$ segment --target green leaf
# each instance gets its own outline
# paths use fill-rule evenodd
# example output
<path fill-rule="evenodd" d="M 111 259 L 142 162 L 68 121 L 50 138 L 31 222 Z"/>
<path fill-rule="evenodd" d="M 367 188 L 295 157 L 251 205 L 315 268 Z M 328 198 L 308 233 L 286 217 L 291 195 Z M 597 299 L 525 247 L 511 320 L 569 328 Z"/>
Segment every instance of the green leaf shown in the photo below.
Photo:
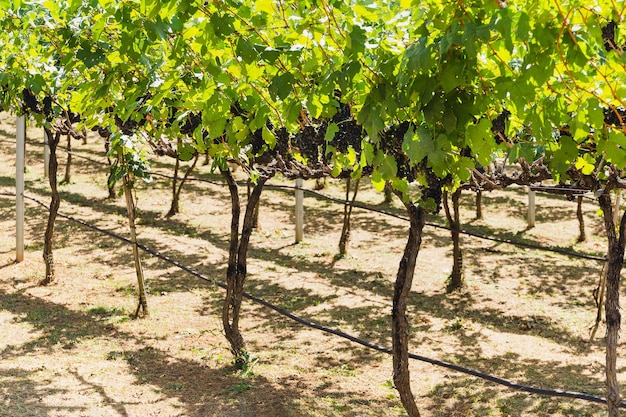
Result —
<path fill-rule="evenodd" d="M 324 141 L 328 142 L 332 141 L 335 135 L 339 130 L 338 124 L 334 123 L 329 123 L 326 131 Z"/>
<path fill-rule="evenodd" d="M 522 142 L 518 142 L 511 148 L 508 155 L 508 159 L 512 162 L 518 162 L 520 158 L 523 158 L 526 162 L 531 163 L 535 160 L 536 150 L 536 145 L 530 143 Z"/>
<path fill-rule="evenodd" d="M 100 52 L 95 52 L 91 50 L 90 46 L 87 42 L 83 42 L 79 48 L 76 53 L 76 58 L 83 62 L 87 68 L 93 67 L 103 62 L 106 58 L 104 54 Z"/>
<path fill-rule="evenodd" d="M 242 58 L 243 62 L 247 64 L 251 64 L 257 61 L 259 56 L 257 52 L 251 43 L 242 37 L 237 39 L 237 44 L 236 51 L 237 55 Z"/>
<path fill-rule="evenodd" d="M 352 30 L 349 35 L 348 40 L 347 50 L 349 56 L 355 56 L 359 53 L 363 53 L 365 50 L 365 44 L 367 40 L 367 36 L 365 30 L 356 24 L 352 26 Z"/>
<path fill-rule="evenodd" d="M 409 186 L 408 181 L 404 178 L 393 178 L 391 182 L 393 188 L 406 194 L 409 190 Z"/>
<path fill-rule="evenodd" d="M 402 149 L 414 165 L 420 162 L 427 156 L 435 151 L 435 143 L 428 129 L 423 126 L 419 126 L 415 130 L 411 129 L 408 130 L 403 139 Z"/>
<path fill-rule="evenodd" d="M 382 192 L 384 189 L 386 181 L 385 180 L 381 174 L 381 172 L 376 168 L 375 168 L 372 173 L 370 179 L 373 186 L 378 192 Z"/>
<path fill-rule="evenodd" d="M 210 22 L 216 35 L 223 37 L 226 37 L 234 33 L 234 25 L 233 27 L 234 19 L 232 16 L 226 15 L 222 15 L 218 13 L 213 13 L 210 18 Z"/>
<path fill-rule="evenodd" d="M 575 167 L 580 170 L 585 175 L 589 175 L 593 172 L 595 168 L 594 164 L 589 162 L 586 158 L 578 157 Z"/>
<path fill-rule="evenodd" d="M 570 166 L 575 163 L 578 155 L 578 147 L 575 141 L 570 136 L 560 136 L 557 141 L 551 142 L 548 145 L 548 154 L 550 157 L 550 165 L 555 172 L 561 175 L 565 175 Z"/>
<path fill-rule="evenodd" d="M 599 102 L 596 98 L 591 98 L 587 100 L 587 109 L 586 109 L 588 121 L 594 129 L 598 130 L 603 128 L 604 124 L 604 115 L 603 110 Z"/>
<path fill-rule="evenodd" d="M 180 160 L 184 161 L 188 161 L 192 159 L 196 151 L 195 148 L 188 143 L 184 142 L 179 142 L 177 148 L 177 153 Z"/>
<path fill-rule="evenodd" d="M 288 73 L 281 74 L 274 77 L 269 87 L 269 91 L 272 96 L 277 100 L 283 100 L 289 96 L 292 90 L 292 87 L 295 81 L 294 77 L 291 73 L 287 72 Z"/>
<path fill-rule="evenodd" d="M 381 154 L 380 161 L 378 167 L 382 176 L 385 180 L 389 180 L 395 178 L 397 174 L 397 165 L 396 161 L 394 157 L 390 155 Z"/>
<path fill-rule="evenodd" d="M 276 144 L 276 138 L 274 134 L 266 127 L 268 126 L 263 126 L 262 131 L 262 137 L 264 141 L 268 145 L 270 149 L 274 149 L 274 148 Z"/>
<path fill-rule="evenodd" d="M 465 142 L 471 149 L 474 156 L 481 165 L 486 166 L 491 162 L 491 157 L 493 153 L 497 148 L 491 129 L 491 122 L 486 118 L 482 118 L 478 124 L 467 126 Z"/>
<path fill-rule="evenodd" d="M 599 145 L 599 148 L 605 152 L 607 161 L 613 163 L 618 169 L 622 169 L 626 168 L 626 136 L 622 131 L 611 130 L 608 135 L 608 140 L 604 146 Z"/>

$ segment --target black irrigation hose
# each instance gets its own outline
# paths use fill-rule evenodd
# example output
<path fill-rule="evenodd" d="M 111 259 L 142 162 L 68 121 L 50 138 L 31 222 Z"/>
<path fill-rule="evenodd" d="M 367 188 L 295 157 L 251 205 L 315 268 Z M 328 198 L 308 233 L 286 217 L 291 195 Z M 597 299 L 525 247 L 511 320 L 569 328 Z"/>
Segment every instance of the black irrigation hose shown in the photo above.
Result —
<path fill-rule="evenodd" d="M 598 261 L 602 262 L 606 261 L 606 258 L 568 250 L 556 247 L 550 247 L 539 245 L 534 243 L 520 242 L 503 238 L 488 236 L 465 230 L 460 229 L 459 233 L 481 239 L 486 240 L 545 251 L 557 253 L 571 257 Z M 266 187 L 284 190 L 299 190 L 339 204 L 343 204 L 385 215 L 406 221 L 410 220 L 406 217 L 375 208 L 359 202 L 352 203 L 348 201 L 333 197 L 331 197 L 319 192 L 303 188 L 281 185 L 266 185 Z M 450 227 L 426 221 L 425 225 L 431 227 L 452 231 Z"/>
<path fill-rule="evenodd" d="M 549 247 L 540 245 L 533 243 L 513 241 L 508 239 L 487 236 L 464 230 L 459 230 L 459 233 L 467 235 L 486 240 L 518 246 L 556 253 L 571 257 L 605 262 L 606 258 L 568 250 L 556 247 Z M 433 223 L 426 222 L 426 226 L 448 230 L 453 230 L 449 227 Z"/>
<path fill-rule="evenodd" d="M 578 399 L 594 403 L 607 404 L 606 399 L 588 394 L 569 391 L 536 388 L 516 383 L 485 373 L 461 366 L 411 353 L 409 353 L 409 358 L 466 374 L 520 391 L 546 396 Z M 349 334 L 340 330 L 331 328 L 303 318 L 251 294 L 243 292 L 244 297 L 273 310 L 278 313 L 299 323 L 326 333 L 332 334 L 377 351 L 388 354 L 392 353 L 391 349 L 373 343 Z M 212 279 L 191 268 L 140 243 L 136 243 L 137 247 L 152 255 L 189 273 L 196 277 L 213 284 L 223 289 L 227 288 L 226 284 Z M 132 244 L 132 240 L 68 215 L 63 214 L 59 212 L 57 216 L 62 217 L 91 229 L 127 243 Z M 48 206 L 38 199 L 25 195 L 23 197 L 30 200 L 49 210 Z M 620 408 L 626 408 L 626 402 L 620 402 Z M 1 193 L 0 194 L 15 197 L 15 194 Z"/>

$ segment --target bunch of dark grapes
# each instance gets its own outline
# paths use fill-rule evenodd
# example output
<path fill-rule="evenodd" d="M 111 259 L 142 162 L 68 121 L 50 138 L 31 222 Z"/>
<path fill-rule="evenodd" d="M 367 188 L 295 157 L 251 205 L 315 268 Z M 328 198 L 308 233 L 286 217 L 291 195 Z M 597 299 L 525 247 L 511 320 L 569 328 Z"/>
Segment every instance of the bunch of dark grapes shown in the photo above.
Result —
<path fill-rule="evenodd" d="M 442 188 L 446 183 L 447 179 L 440 178 L 433 172 L 431 168 L 427 167 L 426 159 L 420 163 L 426 178 L 427 186 L 422 189 L 422 200 L 425 200 L 429 198 L 433 199 L 436 205 L 435 209 L 434 214 L 438 213 L 441 209 L 442 197 L 443 193 Z"/>
<path fill-rule="evenodd" d="M 318 161 L 319 157 L 319 148 L 323 141 L 321 141 L 317 133 L 317 129 L 312 125 L 306 125 L 294 136 L 293 145 L 299 149 L 300 153 L 308 159 L 314 161 Z"/>
<path fill-rule="evenodd" d="M 492 120 L 492 125 L 491 130 L 494 134 L 495 140 L 498 145 L 507 139 L 506 132 L 506 122 L 508 118 L 511 113 L 505 108 L 496 118 Z"/>
<path fill-rule="evenodd" d="M 52 98 L 48 96 L 46 96 L 43 100 L 43 113 L 48 117 L 50 117 L 52 114 Z"/>
<path fill-rule="evenodd" d="M 332 118 L 331 120 L 335 123 L 339 123 L 345 121 L 352 120 L 353 118 L 350 106 L 349 105 L 344 103 L 340 103 L 338 110 Z"/>
<path fill-rule="evenodd" d="M 342 152 L 346 152 L 349 147 L 351 147 L 357 152 L 361 152 L 361 141 L 363 137 L 363 129 L 356 121 L 350 120 L 338 124 L 339 130 L 335 135 L 331 144 L 337 149 Z"/>
<path fill-rule="evenodd" d="M 351 147 L 357 152 L 361 152 L 361 142 L 363 135 L 363 129 L 354 119 L 349 105 L 340 102 L 340 106 L 336 114 L 332 117 L 331 122 L 336 123 L 339 129 L 334 136 L 330 144 L 341 152 L 346 152 Z"/>
<path fill-rule="evenodd" d="M 622 128 L 626 127 L 626 109 L 622 108 L 605 108 L 604 111 L 604 122 L 609 125 L 612 125 L 617 127 Z"/>
<path fill-rule="evenodd" d="M 322 121 L 317 128 L 316 138 L 316 142 L 320 144 L 319 150 L 321 162 L 327 165 L 329 163 L 328 159 L 327 150 L 327 143 L 325 139 L 328 127 L 329 121 Z"/>
<path fill-rule="evenodd" d="M 612 50 L 617 50 L 615 39 L 615 35 L 616 23 L 612 20 L 605 25 L 605 26 L 601 28 L 602 32 L 602 38 L 604 42 L 604 46 L 606 51 L 608 52 Z"/>
<path fill-rule="evenodd" d="M 97 131 L 100 137 L 107 139 L 108 138 L 111 136 L 111 133 L 108 128 L 100 127 L 101 126 L 96 126 L 92 128 L 92 131 Z"/>
<path fill-rule="evenodd" d="M 405 121 L 398 125 L 389 128 L 381 134 L 381 148 L 386 154 L 394 157 L 398 169 L 397 176 L 400 178 L 406 178 L 408 182 L 413 182 L 416 178 L 416 169 L 411 166 L 411 161 L 401 148 L 406 134 L 411 125 L 409 122 Z"/>
<path fill-rule="evenodd" d="M 252 146 L 252 151 L 253 155 L 258 155 L 261 151 L 263 148 L 265 144 L 265 140 L 263 138 L 262 134 L 262 130 L 263 129 L 259 128 L 250 135 L 250 143 Z"/>
<path fill-rule="evenodd" d="M 145 124 L 145 118 L 142 118 L 139 122 L 129 119 L 125 122 L 120 119 L 116 114 L 115 117 L 115 121 L 116 125 L 123 134 L 128 135 L 132 135 L 137 129 Z"/>
<path fill-rule="evenodd" d="M 252 146 L 252 151 L 253 155 L 259 155 L 267 145 L 263 137 L 262 128 L 259 128 L 250 135 L 250 143 Z M 268 119 L 265 124 L 266 128 L 272 133 L 274 129 L 274 125 Z M 269 155 L 273 155 L 272 154 L 271 150 L 264 152 Z"/>
<path fill-rule="evenodd" d="M 240 116 L 244 117 L 247 115 L 247 111 L 244 109 L 242 107 L 238 101 L 235 101 L 234 103 L 230 105 L 230 111 L 233 116 Z"/>
<path fill-rule="evenodd" d="M 285 127 L 282 127 L 275 132 L 276 140 L 276 144 L 274 148 L 274 154 L 284 156 L 282 157 L 287 157 L 289 152 L 290 144 L 290 135 Z"/>
<path fill-rule="evenodd" d="M 34 93 L 29 89 L 25 88 L 22 90 L 23 102 L 23 111 L 28 112 L 28 111 L 39 114 L 44 114 L 48 120 L 52 120 L 53 112 L 52 106 L 53 102 L 52 98 L 49 96 L 44 97 L 42 101 L 43 107 Z M 73 114 L 70 111 L 70 119 L 72 119 Z M 75 122 L 71 120 L 73 123 Z"/>
<path fill-rule="evenodd" d="M 24 103 L 23 109 L 25 112 L 29 111 L 36 113 L 42 113 L 42 108 L 41 110 L 40 104 L 37 98 L 30 89 L 24 88 L 22 92 L 23 99 Z"/>
<path fill-rule="evenodd" d="M 185 119 L 184 123 L 181 124 L 180 128 L 180 132 L 185 135 L 191 136 L 197 127 L 201 125 L 202 121 L 202 113 L 189 113 Z"/>
<path fill-rule="evenodd" d="M 77 123 L 81 121 L 81 118 L 79 114 L 77 113 L 73 113 L 70 108 L 68 111 L 68 115 L 70 123 Z M 46 109 L 45 102 L 46 104 L 46 100 L 44 98 L 44 114 L 48 114 L 45 109 Z"/>

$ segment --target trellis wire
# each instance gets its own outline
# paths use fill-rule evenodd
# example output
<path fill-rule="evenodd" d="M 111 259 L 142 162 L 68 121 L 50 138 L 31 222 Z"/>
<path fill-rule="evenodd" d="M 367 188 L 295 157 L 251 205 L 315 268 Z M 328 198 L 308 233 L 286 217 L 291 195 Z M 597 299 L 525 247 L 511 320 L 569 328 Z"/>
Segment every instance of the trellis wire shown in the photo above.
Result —
<path fill-rule="evenodd" d="M 522 247 L 561 254 L 569 257 L 605 262 L 607 258 L 568 250 L 562 248 L 545 246 L 534 243 L 516 241 L 499 237 L 489 236 L 467 230 L 459 229 L 459 233 L 480 239 Z M 266 184 L 265 188 L 283 191 L 289 191 L 300 190 L 306 193 L 338 204 L 347 205 L 357 208 L 381 214 L 408 222 L 410 220 L 406 217 L 376 208 L 360 202 L 352 202 L 324 194 L 314 190 L 286 185 L 270 184 Z M 58 148 L 68 153 L 95 163 L 107 166 L 106 162 L 102 162 L 66 149 L 60 146 Z M 190 177 L 186 181 L 194 181 L 203 182 L 218 186 L 224 186 L 224 183 L 197 177 Z M 451 231 L 450 227 L 426 221 L 425 225 L 431 227 Z M 156 172 L 150 172 L 150 175 L 174 180 L 174 177 L 169 175 Z M 588 190 L 570 189 L 568 187 L 567 191 L 581 192 Z M 532 188 L 540 189 L 545 187 L 532 186 Z M 0 140 L 1 142 L 14 143 L 6 140 Z M 243 181 L 239 185 L 246 185 Z"/>

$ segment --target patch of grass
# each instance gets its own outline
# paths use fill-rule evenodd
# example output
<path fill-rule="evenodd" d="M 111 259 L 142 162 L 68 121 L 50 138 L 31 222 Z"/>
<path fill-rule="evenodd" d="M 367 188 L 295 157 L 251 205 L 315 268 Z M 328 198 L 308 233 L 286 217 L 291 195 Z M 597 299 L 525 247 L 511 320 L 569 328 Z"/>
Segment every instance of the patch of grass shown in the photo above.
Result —
<path fill-rule="evenodd" d="M 243 353 L 234 361 L 239 364 L 239 371 L 238 373 L 240 377 L 245 378 L 250 378 L 255 375 L 253 369 L 258 362 L 258 358 L 252 355 L 247 351 Z"/>
<path fill-rule="evenodd" d="M 120 293 L 121 293 L 125 296 L 138 296 L 138 293 L 134 285 L 130 284 L 129 285 L 121 286 L 115 288 L 115 292 Z"/>
<path fill-rule="evenodd" d="M 326 396 L 325 399 L 329 404 L 335 412 L 341 412 L 341 413 L 345 412 L 349 410 L 349 406 L 346 404 L 337 400 L 337 399 L 330 397 Z"/>
<path fill-rule="evenodd" d="M 253 384 L 246 382 L 240 382 L 230 386 L 227 391 L 232 394 L 239 394 L 250 390 L 253 388 Z"/>
<path fill-rule="evenodd" d="M 29 311 L 26 314 L 26 320 L 32 322 L 39 322 L 51 316 L 52 315 L 50 311 L 45 309 L 37 309 Z"/>
<path fill-rule="evenodd" d="M 109 316 L 117 314 L 126 314 L 123 310 L 116 307 L 109 307 L 100 306 L 92 308 L 91 308 L 87 310 L 87 313 L 92 315 L 105 316 Z"/>
<path fill-rule="evenodd" d="M 130 320 L 130 316 L 125 310 L 115 307 L 98 306 L 87 310 L 87 313 L 93 316 L 97 316 L 97 320 L 101 321 L 105 321 L 109 323 L 120 323 L 125 322 Z"/>
<path fill-rule="evenodd" d="M 166 389 L 174 391 L 180 391 L 184 389 L 185 387 L 185 383 L 178 382 L 174 382 L 172 383 L 168 383 L 166 387 Z"/>
<path fill-rule="evenodd" d="M 333 374 L 346 377 L 354 377 L 358 376 L 359 373 L 348 364 L 347 363 L 339 366 L 336 366 L 329 369 L 329 373 Z"/>
<path fill-rule="evenodd" d="M 33 251 L 39 251 L 43 250 L 43 245 L 44 247 L 43 241 L 37 241 L 33 242 L 29 242 L 24 245 L 24 249 L 28 251 L 32 250 Z"/>

